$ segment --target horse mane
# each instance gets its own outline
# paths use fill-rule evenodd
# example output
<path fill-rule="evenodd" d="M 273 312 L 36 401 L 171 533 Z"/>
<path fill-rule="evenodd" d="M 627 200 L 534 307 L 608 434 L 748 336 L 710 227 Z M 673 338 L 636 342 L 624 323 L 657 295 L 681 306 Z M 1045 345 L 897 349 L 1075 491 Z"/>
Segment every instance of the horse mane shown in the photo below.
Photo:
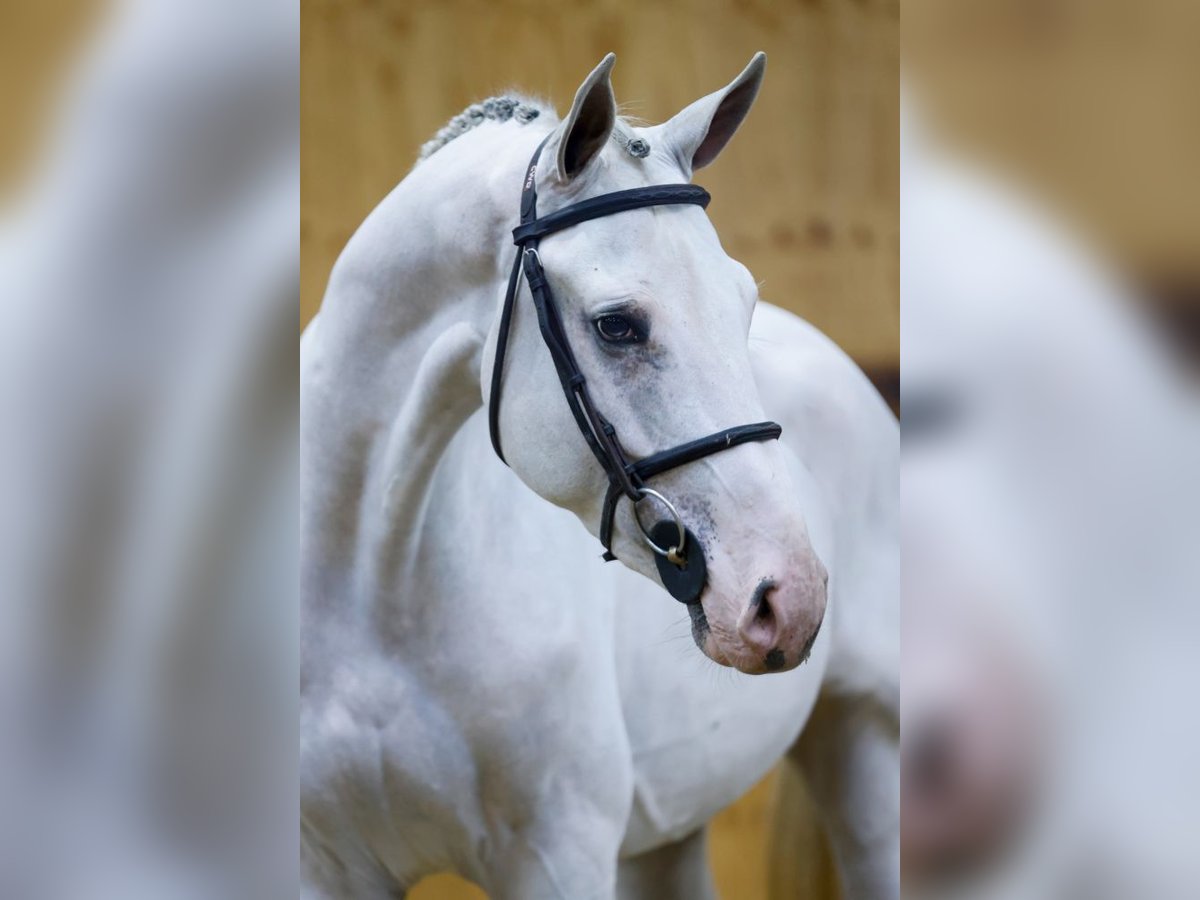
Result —
<path fill-rule="evenodd" d="M 471 105 L 452 118 L 428 141 L 420 149 L 418 161 L 426 159 L 454 139 L 488 121 L 503 122 L 514 120 L 519 124 L 525 125 L 543 115 L 556 116 L 553 107 L 543 101 L 513 93 L 490 97 L 482 102 Z"/>

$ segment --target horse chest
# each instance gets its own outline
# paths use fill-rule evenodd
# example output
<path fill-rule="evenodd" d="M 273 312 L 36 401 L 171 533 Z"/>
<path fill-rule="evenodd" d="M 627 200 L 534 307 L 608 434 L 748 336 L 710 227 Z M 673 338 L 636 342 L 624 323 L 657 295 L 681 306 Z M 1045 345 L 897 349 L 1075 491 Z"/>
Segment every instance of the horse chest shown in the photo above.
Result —
<path fill-rule="evenodd" d="M 619 565 L 600 563 L 594 541 L 568 515 L 514 486 L 511 492 L 497 488 L 509 521 L 502 578 L 489 568 L 467 568 L 449 581 L 445 569 L 430 568 L 424 596 L 446 595 L 425 607 L 441 622 L 441 610 L 460 609 L 453 630 L 445 621 L 434 630 L 454 638 L 437 656 L 471 663 L 450 666 L 436 678 L 452 714 L 475 734 L 470 742 L 485 769 L 503 770 L 510 808 L 536 801 L 535 787 L 551 772 L 587 773 L 565 789 L 583 794 L 628 791 L 633 799 L 622 852 L 635 853 L 691 832 L 765 776 L 798 736 L 816 698 L 827 666 L 832 627 L 819 637 L 809 661 L 798 669 L 765 677 L 743 675 L 710 662 L 693 644 L 687 610 L 655 583 Z M 466 615 L 465 598 L 481 599 Z M 522 540 L 516 528 L 540 539 Z"/>
<path fill-rule="evenodd" d="M 629 572 L 618 575 L 620 589 L 616 612 L 615 646 L 623 715 L 634 772 L 633 807 L 622 851 L 630 856 L 690 833 L 735 800 L 768 773 L 796 739 L 815 702 L 828 661 L 831 637 L 827 632 L 819 637 L 808 662 L 797 669 L 768 677 L 749 676 L 719 668 L 697 652 L 689 636 L 687 613 L 658 589 Z"/>

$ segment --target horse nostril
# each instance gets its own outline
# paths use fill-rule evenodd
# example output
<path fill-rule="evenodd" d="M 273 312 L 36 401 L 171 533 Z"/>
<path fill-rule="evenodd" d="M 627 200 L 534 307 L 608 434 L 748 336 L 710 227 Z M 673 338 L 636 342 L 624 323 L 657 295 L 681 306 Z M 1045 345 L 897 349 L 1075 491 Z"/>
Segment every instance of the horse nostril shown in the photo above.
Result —
<path fill-rule="evenodd" d="M 759 583 L 755 590 L 750 602 L 750 608 L 755 610 L 755 619 L 773 617 L 774 613 L 769 602 L 767 594 L 778 586 L 772 578 L 764 578 Z"/>
<path fill-rule="evenodd" d="M 769 578 L 763 578 L 756 588 L 751 600 L 751 608 L 754 612 L 753 620 L 773 635 L 776 629 L 776 612 L 770 600 L 769 595 L 777 586 L 774 580 Z"/>
<path fill-rule="evenodd" d="M 777 585 L 771 578 L 765 578 L 760 581 L 753 594 L 747 609 L 741 618 L 739 630 L 744 640 L 754 649 L 764 654 L 774 649 L 777 642 L 779 625 L 776 614 L 768 595 Z"/>

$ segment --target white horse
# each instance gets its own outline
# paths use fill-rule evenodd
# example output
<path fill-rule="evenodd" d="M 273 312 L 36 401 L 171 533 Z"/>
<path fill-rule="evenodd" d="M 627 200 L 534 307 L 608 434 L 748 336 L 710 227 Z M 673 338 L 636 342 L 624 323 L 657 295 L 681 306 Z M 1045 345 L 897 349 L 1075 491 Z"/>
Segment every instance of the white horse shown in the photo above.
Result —
<path fill-rule="evenodd" d="M 366 220 L 335 265 L 321 312 L 302 339 L 302 844 L 307 897 L 400 897 L 426 874 L 450 869 L 480 884 L 495 898 L 712 897 L 704 852 L 704 825 L 788 755 L 806 765 L 851 897 L 898 896 L 898 591 L 896 422 L 860 371 L 829 341 L 802 320 L 760 302 L 748 270 L 726 256 L 705 213 L 692 205 L 635 210 L 599 219 L 545 238 L 540 251 L 571 342 L 596 401 L 634 459 L 734 424 L 770 418 L 783 424 L 782 441 L 745 444 L 666 473 L 654 482 L 706 538 L 708 586 L 691 613 L 692 637 L 721 670 L 669 638 L 684 612 L 661 586 L 628 502 L 618 509 L 613 549 L 620 563 L 604 565 L 596 537 L 606 480 L 569 413 L 524 288 L 508 343 L 500 423 L 508 469 L 491 449 L 484 406 L 522 185 L 533 149 L 549 135 L 536 180 L 541 215 L 594 195 L 647 184 L 686 182 L 723 149 L 755 99 L 766 63 L 760 53 L 735 80 L 657 127 L 639 128 L 617 117 L 608 55 L 583 83 L 565 120 L 530 100 L 501 98 L 467 110 L 425 148 L 422 160 Z"/>

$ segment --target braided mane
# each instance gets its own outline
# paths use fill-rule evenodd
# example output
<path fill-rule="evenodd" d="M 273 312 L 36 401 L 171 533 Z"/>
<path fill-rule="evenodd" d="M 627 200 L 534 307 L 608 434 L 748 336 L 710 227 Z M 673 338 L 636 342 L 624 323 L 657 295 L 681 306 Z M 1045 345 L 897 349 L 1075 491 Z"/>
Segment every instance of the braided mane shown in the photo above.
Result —
<path fill-rule="evenodd" d="M 473 104 L 454 117 L 427 142 L 421 148 L 418 159 L 423 161 L 457 137 L 488 121 L 505 122 L 512 120 L 524 125 L 544 114 L 554 115 L 552 108 L 542 102 L 518 95 L 508 94 L 489 98 L 479 103 Z"/>

